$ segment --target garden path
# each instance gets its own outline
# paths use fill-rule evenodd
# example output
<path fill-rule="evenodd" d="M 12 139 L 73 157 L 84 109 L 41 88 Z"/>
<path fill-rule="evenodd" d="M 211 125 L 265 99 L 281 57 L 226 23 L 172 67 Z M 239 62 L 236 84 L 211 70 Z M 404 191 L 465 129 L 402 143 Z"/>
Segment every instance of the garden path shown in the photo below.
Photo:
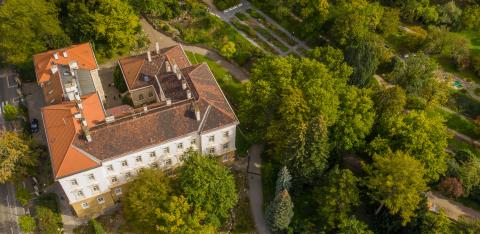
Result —
<path fill-rule="evenodd" d="M 476 219 L 480 219 L 480 212 L 466 206 L 462 204 L 451 200 L 442 195 L 438 192 L 434 191 L 430 191 L 425 195 L 427 195 L 429 202 L 431 206 L 430 210 L 437 212 L 441 209 L 443 209 L 445 213 L 448 217 L 452 219 L 457 220 L 462 216 L 466 216 L 470 218 Z"/>

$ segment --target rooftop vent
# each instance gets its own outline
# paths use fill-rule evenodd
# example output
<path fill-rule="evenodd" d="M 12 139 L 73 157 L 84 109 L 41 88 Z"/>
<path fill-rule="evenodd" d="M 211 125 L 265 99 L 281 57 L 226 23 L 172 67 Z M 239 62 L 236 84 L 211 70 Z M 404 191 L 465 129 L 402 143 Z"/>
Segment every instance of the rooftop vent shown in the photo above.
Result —
<path fill-rule="evenodd" d="M 53 55 L 54 59 L 57 59 L 55 60 L 59 59 L 59 56 L 57 52 L 56 51 Z"/>
<path fill-rule="evenodd" d="M 79 112 L 77 113 L 75 113 L 74 116 L 76 119 L 81 119 L 82 118 L 82 114 Z"/>
<path fill-rule="evenodd" d="M 67 51 L 63 51 L 62 55 L 63 53 L 63 57 L 67 58 L 68 56 L 68 55 Z"/>
<path fill-rule="evenodd" d="M 192 94 L 190 90 L 186 90 L 187 98 L 187 99 L 191 99 L 192 98 Z"/>
<path fill-rule="evenodd" d="M 148 112 L 148 106 L 144 105 L 146 106 L 143 106 L 143 110 L 144 112 Z"/>
<path fill-rule="evenodd" d="M 58 67 L 56 64 L 51 66 L 51 70 L 52 74 L 56 74 L 54 73 L 58 72 Z"/>
<path fill-rule="evenodd" d="M 115 121 L 115 116 L 109 116 L 105 118 L 106 123 L 111 123 Z"/>
<path fill-rule="evenodd" d="M 182 89 L 185 90 L 187 89 L 187 83 L 185 79 L 182 79 Z"/>
<path fill-rule="evenodd" d="M 172 104 L 171 100 L 172 99 L 168 98 L 166 100 L 166 105 L 169 106 Z"/>

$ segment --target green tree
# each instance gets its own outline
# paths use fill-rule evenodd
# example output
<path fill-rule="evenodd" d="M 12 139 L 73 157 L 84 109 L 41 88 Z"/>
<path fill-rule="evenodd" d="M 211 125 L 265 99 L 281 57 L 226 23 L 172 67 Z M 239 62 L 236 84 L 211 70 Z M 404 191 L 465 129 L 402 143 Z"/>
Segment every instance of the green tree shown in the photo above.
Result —
<path fill-rule="evenodd" d="M 389 209 L 389 213 L 393 215 L 398 214 L 402 219 L 404 224 L 408 223 L 419 205 L 422 198 L 421 192 L 425 191 L 427 188 L 426 182 L 423 178 L 425 173 L 422 164 L 414 158 L 403 152 L 399 151 L 385 155 L 374 155 L 372 164 L 364 167 L 368 175 L 365 181 L 366 186 L 368 187 L 370 196 L 380 204 L 375 213 L 378 214 L 384 205 Z"/>
<path fill-rule="evenodd" d="M 179 15 L 181 11 L 180 6 L 178 1 L 174 0 L 129 0 L 130 5 L 131 5 L 138 11 L 143 14 L 151 15 L 152 16 L 167 20 L 171 19 Z"/>
<path fill-rule="evenodd" d="M 37 164 L 38 152 L 34 150 L 33 143 L 31 139 L 26 139 L 18 133 L 7 131 L 0 132 L 0 183 L 5 183 L 5 182 L 13 180 L 16 175 L 23 176 L 27 175 L 29 169 L 34 167 Z"/>
<path fill-rule="evenodd" d="M 340 111 L 338 120 L 334 126 L 334 137 L 335 145 L 338 151 L 349 151 L 365 145 L 365 138 L 369 135 L 373 125 L 375 117 L 374 103 L 369 96 L 368 91 L 351 86 L 341 97 Z"/>
<path fill-rule="evenodd" d="M 266 211 L 266 219 L 269 226 L 273 232 L 281 232 L 287 229 L 289 225 L 294 214 L 293 208 L 293 204 L 291 200 L 290 196 L 287 190 L 284 190 L 277 194 L 275 198 L 269 206 Z"/>
<path fill-rule="evenodd" d="M 21 227 L 22 232 L 29 233 L 30 233 L 34 232 L 36 228 L 36 224 L 35 220 L 32 216 L 28 215 L 22 215 L 24 216 L 20 216 L 18 221 L 19 223 L 20 229 Z"/>
<path fill-rule="evenodd" d="M 275 194 L 277 194 L 284 190 L 290 191 L 289 190 L 291 186 L 291 180 L 292 178 L 286 166 L 285 166 L 281 168 L 278 174 L 278 177 L 276 183 L 276 190 Z"/>
<path fill-rule="evenodd" d="M 8 104 L 6 105 L 5 105 L 3 109 L 4 109 L 4 119 L 7 121 L 11 121 L 16 120 L 19 114 L 19 109 L 12 105 Z"/>
<path fill-rule="evenodd" d="M 90 225 L 92 229 L 94 234 L 104 234 L 106 233 L 101 223 L 100 223 L 94 219 L 92 219 L 89 221 L 89 225 Z"/>
<path fill-rule="evenodd" d="M 306 131 L 305 137 L 301 136 L 297 136 L 299 140 L 296 142 L 300 142 L 295 154 L 289 162 L 292 166 L 295 178 L 297 182 L 310 184 L 320 176 L 321 176 L 327 165 L 330 153 L 330 148 L 327 128 L 325 122 L 321 116 L 311 119 Z"/>
<path fill-rule="evenodd" d="M 477 187 L 480 185 L 480 160 L 476 158 L 473 159 L 462 163 L 461 164 L 459 173 L 459 177 L 464 190 L 464 196 L 469 196 L 472 191 Z"/>
<path fill-rule="evenodd" d="M 85 1 L 70 1 L 67 5 L 68 19 L 66 23 L 67 27 L 67 31 L 71 37 L 77 41 L 92 41 L 96 50 L 96 54 L 106 57 L 110 57 L 116 54 L 122 54 L 130 51 L 137 43 L 137 35 L 140 30 L 140 25 L 138 17 L 130 5 L 126 1 L 118 0 L 87 0 Z"/>
<path fill-rule="evenodd" d="M 346 56 L 346 60 L 353 69 L 353 75 L 352 75 L 349 83 L 361 87 L 365 87 L 372 83 L 373 76 L 379 63 L 379 59 L 377 53 L 377 49 L 372 40 L 366 39 L 362 39 L 353 41 L 347 48 Z"/>
<path fill-rule="evenodd" d="M 199 209 L 206 212 L 208 222 L 218 226 L 228 217 L 230 211 L 237 203 L 238 198 L 236 190 L 234 177 L 226 167 L 220 164 L 218 160 L 213 156 L 205 156 L 195 152 L 191 151 L 185 154 L 184 164 L 180 170 L 180 186 L 185 196 L 189 202 L 195 209 Z"/>
<path fill-rule="evenodd" d="M 54 48 L 58 48 L 69 44 L 69 39 L 61 28 L 58 18 L 58 11 L 52 1 L 40 0 L 33 1 L 29 0 L 10 0 L 4 2 L 0 10 L 0 22 L 2 22 L 0 29 L 0 59 L 7 63 L 22 66 L 31 66 L 32 56 L 37 53 Z"/>
<path fill-rule="evenodd" d="M 400 86 L 394 86 L 389 88 L 381 90 L 374 94 L 374 100 L 377 123 L 376 127 L 376 132 L 382 132 L 383 128 L 388 120 L 393 117 L 397 116 L 404 111 L 407 100 L 405 92 Z"/>
<path fill-rule="evenodd" d="M 455 28 L 457 27 L 460 22 L 460 21 L 462 14 L 462 10 L 456 5 L 454 1 L 449 1 L 451 2 L 446 3 L 438 8 L 438 15 L 439 13 L 438 23 L 451 26 Z"/>
<path fill-rule="evenodd" d="M 339 229 L 338 233 L 341 234 L 373 234 L 373 232 L 372 231 L 368 229 L 368 225 L 361 221 L 353 217 L 354 218 L 350 218 L 343 220 L 338 229 Z"/>
<path fill-rule="evenodd" d="M 60 215 L 51 209 L 47 207 L 43 206 L 37 206 L 35 210 L 36 210 L 36 217 L 38 221 L 38 229 L 41 233 L 58 234 L 62 233 L 61 230 L 62 224 L 62 220 Z"/>
<path fill-rule="evenodd" d="M 320 32 L 325 22 L 329 19 L 330 15 L 330 5 L 328 0 L 312 0 L 300 1 L 296 0 L 297 3 L 299 3 L 301 9 L 300 14 L 303 20 L 303 29 L 307 32 L 311 33 Z M 292 11 L 292 8 L 289 8 L 288 11 Z"/>
<path fill-rule="evenodd" d="M 443 27 L 430 27 L 425 47 L 425 51 L 428 53 L 442 56 L 443 57 L 451 59 L 456 62 L 458 68 L 462 68 L 467 67 L 470 56 L 470 40 L 461 34 L 457 33 L 449 32 L 447 28 Z"/>
<path fill-rule="evenodd" d="M 325 65 L 331 72 L 333 77 L 344 80 L 348 80 L 352 73 L 353 73 L 353 69 L 345 62 L 344 54 L 343 54 L 342 50 L 329 46 L 323 47 L 316 47 L 307 53 L 309 57 L 318 61 Z"/>
<path fill-rule="evenodd" d="M 124 93 L 129 90 L 128 89 L 127 85 L 123 76 L 121 69 L 119 65 L 116 65 L 114 71 L 114 85 L 119 92 L 122 93 Z"/>
<path fill-rule="evenodd" d="M 463 12 L 461 21 L 463 25 L 463 28 L 467 30 L 471 30 L 480 28 L 480 5 L 472 5 L 466 7 Z"/>
<path fill-rule="evenodd" d="M 384 12 L 383 13 L 382 19 L 379 25 L 378 24 L 378 29 L 383 35 L 388 37 L 389 36 L 395 35 L 398 31 L 398 27 L 400 26 L 400 12 L 398 8 L 385 8 Z"/>
<path fill-rule="evenodd" d="M 430 234 L 447 234 L 452 233 L 452 221 L 446 216 L 444 210 L 439 210 L 441 211 L 437 214 L 432 212 L 427 212 L 422 222 L 420 227 L 421 231 L 421 233 Z"/>
<path fill-rule="evenodd" d="M 225 43 L 221 49 L 220 52 L 221 55 L 229 59 L 236 53 L 235 43 L 230 41 L 229 41 Z"/>
<path fill-rule="evenodd" d="M 317 187 L 314 191 L 314 198 L 318 205 L 318 214 L 328 227 L 331 230 L 338 228 L 348 220 L 354 207 L 359 205 L 359 189 L 356 187 L 359 181 L 349 169 L 340 169 L 336 165 L 324 178 L 324 185 Z"/>

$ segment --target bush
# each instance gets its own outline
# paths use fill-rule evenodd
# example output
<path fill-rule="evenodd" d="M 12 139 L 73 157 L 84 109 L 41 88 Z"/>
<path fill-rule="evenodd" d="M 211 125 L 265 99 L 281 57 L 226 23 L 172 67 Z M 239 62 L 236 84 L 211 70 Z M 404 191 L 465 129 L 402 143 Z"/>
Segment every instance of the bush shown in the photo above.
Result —
<path fill-rule="evenodd" d="M 117 65 L 114 70 L 114 84 L 116 88 L 120 93 L 124 93 L 124 92 L 128 91 L 127 85 L 124 78 L 121 70 L 119 65 Z"/>
<path fill-rule="evenodd" d="M 100 224 L 102 223 L 100 223 L 94 219 L 91 219 L 89 223 L 93 230 L 93 233 L 96 234 L 105 234 L 105 230 L 104 230 L 102 225 Z"/>
<path fill-rule="evenodd" d="M 461 197 L 464 193 L 464 192 L 461 181 L 457 178 L 453 177 L 448 177 L 443 179 L 438 188 L 443 194 L 449 197 L 455 198 Z"/>
<path fill-rule="evenodd" d="M 231 7 L 239 4 L 240 2 L 240 0 L 215 0 L 213 1 L 215 5 L 218 9 L 223 10 L 227 9 Z"/>
<path fill-rule="evenodd" d="M 34 218 L 29 215 L 22 215 L 24 216 L 20 216 L 18 222 L 19 220 L 19 225 L 22 231 L 23 232 L 27 232 L 27 233 L 35 231 L 36 227 L 36 223 Z"/>
<path fill-rule="evenodd" d="M 13 105 L 7 104 L 6 106 L 5 104 L 3 111 L 4 109 L 4 119 L 8 121 L 12 121 L 16 119 L 17 119 L 19 113 L 19 109 Z"/>
<path fill-rule="evenodd" d="M 32 196 L 25 188 L 18 186 L 16 188 L 16 198 L 20 203 L 23 206 L 25 206 L 29 201 L 32 197 Z"/>
<path fill-rule="evenodd" d="M 36 215 L 38 226 L 40 233 L 61 233 L 63 225 L 56 198 L 56 194 L 45 194 L 38 198 L 37 202 L 36 211 Z"/>

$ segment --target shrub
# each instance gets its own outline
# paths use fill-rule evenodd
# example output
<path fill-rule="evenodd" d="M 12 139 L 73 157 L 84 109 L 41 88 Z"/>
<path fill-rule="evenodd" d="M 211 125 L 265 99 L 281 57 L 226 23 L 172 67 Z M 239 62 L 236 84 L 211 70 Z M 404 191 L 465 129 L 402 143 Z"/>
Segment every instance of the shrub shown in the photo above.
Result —
<path fill-rule="evenodd" d="M 127 91 L 128 89 L 126 83 L 119 65 L 117 65 L 114 70 L 114 84 L 117 89 L 120 93 L 123 93 Z"/>
<path fill-rule="evenodd" d="M 24 215 L 19 217 L 19 225 L 22 231 L 23 232 L 27 232 L 27 233 L 35 231 L 36 227 L 36 223 L 34 218 L 29 215 Z"/>
<path fill-rule="evenodd" d="M 45 194 L 38 198 L 36 209 L 35 207 L 38 227 L 40 233 L 61 233 L 63 225 L 62 220 L 60 215 L 56 198 L 56 194 Z"/>
<path fill-rule="evenodd" d="M 16 198 L 20 203 L 23 206 L 25 206 L 29 201 L 32 197 L 32 195 L 24 188 L 19 186 L 17 187 L 16 188 Z"/>
<path fill-rule="evenodd" d="M 89 224 L 90 224 L 93 230 L 93 233 L 96 234 L 105 234 L 105 230 L 104 230 L 102 225 L 100 224 L 102 223 L 100 223 L 94 219 L 93 219 L 91 220 L 90 220 Z"/>
<path fill-rule="evenodd" d="M 12 105 L 8 104 L 4 106 L 4 119 L 8 121 L 12 121 L 16 119 L 17 118 L 19 113 L 19 109 Z"/>
<path fill-rule="evenodd" d="M 447 177 L 442 180 L 438 187 L 441 192 L 445 195 L 453 198 L 457 198 L 463 195 L 465 193 L 464 192 L 461 181 L 457 178 L 453 177 Z"/>
<path fill-rule="evenodd" d="M 240 0 L 215 0 L 213 1 L 215 5 L 218 9 L 223 10 L 227 9 L 231 7 L 239 4 L 240 2 Z"/>

